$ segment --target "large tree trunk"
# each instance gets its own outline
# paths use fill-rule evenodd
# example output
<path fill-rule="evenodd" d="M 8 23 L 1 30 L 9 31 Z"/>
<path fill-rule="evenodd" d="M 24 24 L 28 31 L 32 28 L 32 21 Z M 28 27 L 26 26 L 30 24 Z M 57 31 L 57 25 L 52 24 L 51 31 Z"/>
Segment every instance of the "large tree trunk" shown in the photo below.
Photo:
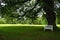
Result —
<path fill-rule="evenodd" d="M 56 23 L 56 13 L 54 11 L 54 1 L 52 0 L 43 0 L 45 4 L 44 8 L 43 8 L 46 13 L 46 17 L 48 24 L 49 25 L 53 25 L 53 29 L 55 30 L 57 28 Z"/>

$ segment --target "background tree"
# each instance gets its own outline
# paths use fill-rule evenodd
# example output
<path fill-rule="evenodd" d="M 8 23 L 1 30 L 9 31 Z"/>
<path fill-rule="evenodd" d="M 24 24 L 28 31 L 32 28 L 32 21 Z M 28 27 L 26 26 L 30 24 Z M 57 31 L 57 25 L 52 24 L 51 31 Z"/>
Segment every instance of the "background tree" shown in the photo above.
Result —
<path fill-rule="evenodd" d="M 4 1 L 7 5 L 3 8 L 2 6 L 2 17 L 5 17 L 3 15 L 7 14 L 10 15 L 10 17 L 13 17 L 14 19 L 14 17 L 19 20 L 23 19 L 25 16 L 26 19 L 29 18 L 33 21 L 30 22 L 34 23 L 34 19 L 35 21 L 38 15 L 39 12 L 40 14 L 41 10 L 45 11 L 43 13 L 42 15 L 45 15 L 46 19 L 48 23 L 48 25 L 53 25 L 55 30 L 57 28 L 56 25 L 56 14 L 58 11 L 57 10 L 59 9 L 55 9 L 55 5 L 56 6 L 55 3 L 55 2 L 59 3 L 60 1 L 60 0 L 4 0 Z M 15 13 L 17 9 L 17 16 L 13 16 L 15 15 L 14 11 Z M 46 11 L 46 14 L 43 14 L 45 13 Z M 4 8 L 4 12 L 3 10 Z M 56 8 L 57 8 L 58 7 L 56 7 Z M 6 12 L 6 10 L 7 10 L 7 11 Z M 9 12 L 9 10 L 10 10 L 10 11 Z M 8 14 L 8 13 L 9 13 L 10 14 Z M 13 13 L 14 13 L 14 14 L 13 15 Z"/>

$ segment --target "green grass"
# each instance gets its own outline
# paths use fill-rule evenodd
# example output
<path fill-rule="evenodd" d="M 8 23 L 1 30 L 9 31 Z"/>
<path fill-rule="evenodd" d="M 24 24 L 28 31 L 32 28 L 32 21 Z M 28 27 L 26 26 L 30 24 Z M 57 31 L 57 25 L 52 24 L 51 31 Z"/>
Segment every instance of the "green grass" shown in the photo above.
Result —
<path fill-rule="evenodd" d="M 0 27 L 0 40 L 60 40 L 60 32 L 55 32 L 47 31 L 43 31 L 43 27 L 32 27 L 34 26 L 30 27 L 28 26 L 22 27 L 24 26 L 18 27 L 19 26 L 15 26 L 13 27 Z"/>

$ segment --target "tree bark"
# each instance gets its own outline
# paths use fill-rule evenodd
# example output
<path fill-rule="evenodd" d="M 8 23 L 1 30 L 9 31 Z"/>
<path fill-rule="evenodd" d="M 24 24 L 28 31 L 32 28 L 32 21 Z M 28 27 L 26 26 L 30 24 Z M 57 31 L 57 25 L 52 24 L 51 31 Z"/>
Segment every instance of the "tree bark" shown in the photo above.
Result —
<path fill-rule="evenodd" d="M 54 1 L 52 0 L 43 0 L 45 4 L 44 8 L 43 8 L 46 13 L 46 17 L 48 24 L 49 25 L 53 25 L 53 29 L 56 30 L 57 26 L 56 25 L 56 13 L 54 11 Z"/>

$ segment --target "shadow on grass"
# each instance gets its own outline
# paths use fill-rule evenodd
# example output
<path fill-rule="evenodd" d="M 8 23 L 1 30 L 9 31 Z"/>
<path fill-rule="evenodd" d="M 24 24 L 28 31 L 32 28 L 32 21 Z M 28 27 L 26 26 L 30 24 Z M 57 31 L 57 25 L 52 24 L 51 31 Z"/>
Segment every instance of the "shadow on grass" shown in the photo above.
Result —
<path fill-rule="evenodd" d="M 43 27 L 3 27 L 1 28 L 0 29 L 0 40 L 60 40 L 60 32 L 56 32 L 46 31 L 43 30 Z"/>

